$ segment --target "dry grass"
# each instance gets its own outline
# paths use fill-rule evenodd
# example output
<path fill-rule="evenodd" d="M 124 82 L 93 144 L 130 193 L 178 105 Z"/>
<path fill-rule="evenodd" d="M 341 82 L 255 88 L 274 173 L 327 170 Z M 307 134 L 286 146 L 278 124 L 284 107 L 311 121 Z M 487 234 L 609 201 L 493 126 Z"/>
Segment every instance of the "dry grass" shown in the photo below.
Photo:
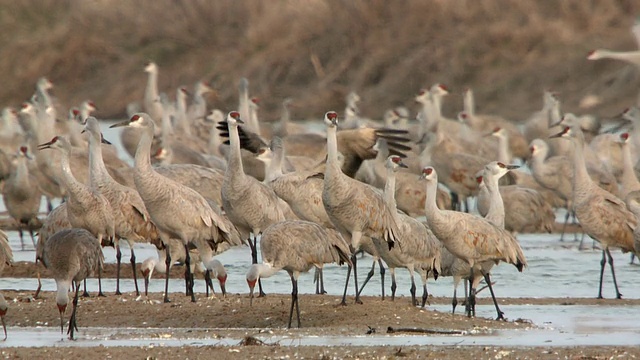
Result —
<path fill-rule="evenodd" d="M 172 96 L 179 85 L 189 85 L 202 78 L 212 81 L 218 92 L 209 102 L 227 111 L 236 104 L 236 84 L 241 76 L 249 78 L 252 93 L 260 97 L 264 119 L 277 118 L 281 99 L 293 95 L 301 107 L 296 110 L 296 118 L 316 117 L 330 109 L 342 110 L 345 94 L 353 89 L 361 94 L 365 115 L 378 118 L 386 108 L 400 104 L 412 106 L 412 98 L 420 88 L 442 81 L 455 91 L 466 86 L 474 88 L 481 111 L 498 113 L 518 120 L 540 107 L 542 90 L 549 87 L 561 92 L 565 110 L 583 112 L 576 107 L 581 98 L 592 93 L 603 97 L 604 104 L 592 110 L 601 115 L 615 113 L 633 102 L 640 80 L 637 70 L 616 61 L 588 62 L 585 58 L 587 51 L 598 46 L 627 51 L 637 47 L 629 29 L 640 6 L 635 0 L 564 1 L 452 0 L 413 1 L 359 0 L 232 0 L 156 1 L 0 0 L 0 102 L 14 107 L 31 96 L 36 79 L 46 74 L 56 85 L 54 93 L 66 107 L 91 97 L 100 107 L 99 117 L 121 116 L 127 103 L 141 99 L 146 79 L 143 63 L 151 59 L 160 65 L 160 88 Z M 454 96 L 447 102 L 445 111 L 452 113 L 461 107 L 461 98 Z"/>

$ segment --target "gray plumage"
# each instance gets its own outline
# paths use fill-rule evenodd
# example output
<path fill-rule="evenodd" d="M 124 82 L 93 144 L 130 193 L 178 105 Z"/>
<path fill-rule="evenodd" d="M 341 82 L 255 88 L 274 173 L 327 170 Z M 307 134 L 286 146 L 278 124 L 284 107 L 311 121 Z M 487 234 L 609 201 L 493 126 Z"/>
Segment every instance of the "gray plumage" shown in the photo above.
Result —
<path fill-rule="evenodd" d="M 207 261 L 213 256 L 213 252 L 220 242 L 229 242 L 234 245 L 241 245 L 241 240 L 233 235 L 232 231 L 228 228 L 220 214 L 212 209 L 207 200 L 194 190 L 159 174 L 152 167 L 150 161 L 151 144 L 153 139 L 154 125 L 148 114 L 140 113 L 133 116 L 130 120 L 112 125 L 112 127 L 125 126 L 143 129 L 142 136 L 136 152 L 135 160 L 134 181 L 139 194 L 142 198 L 152 220 L 160 232 L 160 236 L 165 246 L 169 246 L 169 238 L 181 239 L 185 247 L 192 243 L 197 247 L 203 260 Z M 187 277 L 188 286 L 192 291 L 193 285 L 188 265 L 185 269 Z M 168 274 L 165 285 L 165 301 L 168 301 Z M 192 301 L 196 301 L 193 294 L 190 290 Z M 189 256 L 185 264 L 189 265 Z M 170 255 L 166 260 L 170 262 Z"/>
<path fill-rule="evenodd" d="M 635 251 L 634 244 L 634 230 L 637 225 L 637 219 L 627 208 L 624 202 L 614 195 L 598 186 L 589 176 L 583 152 L 584 137 L 580 128 L 574 125 L 565 127 L 562 131 L 553 137 L 570 138 L 575 145 L 572 166 L 575 175 L 573 179 L 573 196 L 575 212 L 584 232 L 600 243 L 603 249 L 603 257 L 601 262 L 600 283 L 598 298 L 602 298 L 602 279 L 607 256 L 611 267 L 617 298 L 621 298 L 614 272 L 613 260 L 608 247 L 618 247 L 624 252 Z"/>
<path fill-rule="evenodd" d="M 475 215 L 452 211 L 443 211 L 438 209 L 435 203 L 435 198 L 438 180 L 436 171 L 432 167 L 428 167 L 423 170 L 422 178 L 426 179 L 427 187 L 427 204 L 425 210 L 429 226 L 435 235 L 443 242 L 445 247 L 454 255 L 466 261 L 472 269 L 472 277 L 475 271 L 482 271 L 481 264 L 485 262 L 498 262 L 503 261 L 514 265 L 520 272 L 527 264 L 525 256 L 516 238 L 507 231 L 488 220 Z M 475 290 L 472 283 L 470 299 L 471 304 L 468 312 L 470 316 L 474 306 Z"/>
<path fill-rule="evenodd" d="M 118 183 L 109 174 L 103 161 L 101 145 L 102 133 L 97 119 L 89 116 L 86 120 L 85 130 L 89 133 L 90 182 L 109 202 L 114 219 L 114 233 L 117 238 L 114 244 L 116 248 L 117 270 L 116 295 L 121 294 L 119 289 L 121 252 L 118 240 L 123 239 L 127 241 L 131 252 L 130 262 L 132 267 L 137 297 L 139 293 L 136 276 L 134 242 L 150 242 L 156 244 L 160 242 L 159 234 L 155 225 L 152 221 L 142 199 L 136 190 Z"/>
<path fill-rule="evenodd" d="M 382 193 L 377 189 L 349 177 L 342 172 L 338 159 L 338 146 L 336 134 L 338 125 L 337 116 L 335 112 L 330 111 L 325 114 L 324 121 L 327 126 L 327 160 L 323 193 L 323 203 L 329 217 L 336 227 L 350 244 L 355 253 L 360 247 L 360 243 L 363 235 L 387 241 L 389 247 L 393 247 L 399 231 L 395 216 L 395 210 L 390 209 L 385 203 Z M 356 262 L 355 256 L 352 260 L 354 271 L 355 285 L 357 290 Z M 358 293 L 356 289 L 356 302 L 360 301 Z M 344 304 L 346 293 L 346 285 L 343 300 Z"/>
<path fill-rule="evenodd" d="M 76 312 L 80 282 L 102 270 L 104 260 L 102 250 L 96 238 L 87 229 L 73 228 L 59 231 L 50 237 L 44 246 L 43 259 L 56 283 L 57 291 L 56 300 L 60 314 L 62 332 L 63 322 L 62 318 L 68 302 L 68 293 L 73 282 L 76 288 L 76 292 L 73 302 L 73 309 L 68 332 L 72 340 L 74 335 L 74 329 L 77 329 L 76 322 Z"/>
<path fill-rule="evenodd" d="M 385 166 L 387 170 L 386 183 L 384 191 L 385 204 L 392 210 L 396 212 L 396 221 L 398 225 L 398 237 L 401 245 L 390 250 L 385 242 L 374 239 L 378 252 L 389 268 L 392 276 L 392 301 L 395 296 L 396 285 L 395 276 L 395 268 L 402 267 L 409 271 L 411 279 L 411 285 L 412 305 L 416 306 L 414 270 L 418 271 L 424 281 L 423 286 L 422 307 L 424 307 L 428 296 L 426 282 L 428 272 L 433 271 L 436 278 L 440 270 L 440 242 L 431 231 L 427 224 L 421 222 L 408 215 L 398 212 L 395 200 L 396 174 L 400 167 L 406 167 L 399 156 L 392 155 L 387 159 Z"/>
<path fill-rule="evenodd" d="M 319 267 L 327 263 L 349 264 L 351 253 L 348 245 L 340 234 L 334 230 L 328 229 L 311 222 L 300 220 L 287 220 L 270 226 L 264 230 L 261 239 L 262 264 L 253 264 L 247 273 L 246 279 L 250 289 L 250 296 L 253 297 L 253 290 L 257 281 L 261 278 L 266 278 L 283 269 L 287 271 L 291 278 L 293 287 L 291 309 L 289 319 L 289 328 L 291 324 L 294 305 L 297 306 L 298 327 L 300 327 L 300 318 L 297 297 L 297 280 L 300 273 L 309 271 L 313 267 Z"/>
<path fill-rule="evenodd" d="M 72 227 L 86 229 L 96 236 L 100 244 L 104 245 L 108 242 L 110 245 L 115 236 L 113 213 L 108 201 L 96 188 L 94 184 L 86 185 L 79 182 L 74 176 L 71 171 L 69 160 L 69 156 L 71 152 L 71 145 L 64 136 L 56 136 L 50 142 L 40 145 L 39 149 L 45 149 L 49 148 L 61 151 L 60 163 L 62 168 L 60 182 L 66 190 L 67 196 L 67 214 L 69 222 Z"/>
<path fill-rule="evenodd" d="M 13 169 L 10 176 L 6 180 L 2 189 L 2 197 L 9 215 L 19 223 L 19 234 L 22 248 L 24 251 L 23 226 L 27 227 L 31 237 L 34 247 L 36 246 L 32 228 L 33 222 L 37 221 L 37 217 L 42 197 L 42 194 L 38 188 L 37 179 L 30 173 L 27 161 L 33 158 L 26 146 L 21 146 L 12 161 Z"/>
<path fill-rule="evenodd" d="M 271 188 L 252 177 L 245 175 L 240 150 L 240 142 L 237 127 L 239 123 L 243 123 L 238 112 L 232 111 L 227 116 L 230 146 L 227 161 L 227 167 L 223 181 L 221 191 L 223 207 L 229 218 L 239 231 L 242 239 L 247 239 L 251 248 L 252 263 L 257 263 L 257 237 L 266 228 L 271 225 L 285 220 L 285 214 L 283 210 L 283 205 L 289 207 L 274 192 Z M 260 283 L 260 295 L 264 294 Z M 253 233 L 253 242 L 248 236 Z"/>

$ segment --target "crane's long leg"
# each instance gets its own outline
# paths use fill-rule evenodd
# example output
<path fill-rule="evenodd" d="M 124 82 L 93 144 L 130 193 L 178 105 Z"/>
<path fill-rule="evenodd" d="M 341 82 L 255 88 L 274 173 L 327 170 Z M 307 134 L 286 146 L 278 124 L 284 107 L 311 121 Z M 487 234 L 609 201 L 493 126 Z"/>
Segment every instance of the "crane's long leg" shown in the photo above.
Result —
<path fill-rule="evenodd" d="M 116 258 L 117 262 L 116 275 L 116 290 L 115 294 L 118 295 L 122 295 L 122 294 L 119 287 L 120 283 L 120 279 L 121 261 L 122 254 L 121 253 L 120 247 L 116 241 L 115 247 L 116 249 Z"/>
<path fill-rule="evenodd" d="M 397 287 L 396 279 L 395 274 L 395 268 L 389 267 L 389 271 L 391 276 L 391 292 L 392 292 L 391 296 L 391 300 L 394 301 L 395 299 L 395 295 Z"/>
<path fill-rule="evenodd" d="M 252 264 L 257 264 L 257 254 L 258 256 L 257 247 L 257 236 L 258 235 L 254 234 L 253 241 L 253 245 L 251 246 L 252 256 Z M 260 277 L 258 280 L 259 292 L 259 293 L 258 297 L 262 297 L 266 296 L 266 294 L 263 290 L 263 289 Z M 249 239 L 249 243 L 251 244 L 251 239 Z"/>
<path fill-rule="evenodd" d="M 74 330 L 78 330 L 77 326 L 76 317 L 76 311 L 78 303 L 79 291 L 79 284 L 77 284 L 76 289 L 76 290 L 73 302 L 73 307 L 71 317 L 69 321 L 68 330 L 67 334 L 69 334 L 69 338 L 74 341 Z"/>
<path fill-rule="evenodd" d="M 602 293 L 602 289 L 604 270 L 606 262 L 606 253 L 604 248 L 602 251 L 602 258 L 600 264 L 601 266 L 600 273 L 599 290 L 597 298 L 601 299 L 603 298 Z"/>
<path fill-rule="evenodd" d="M 375 267 L 376 263 L 375 259 L 372 263 L 372 265 L 370 270 L 367 275 L 367 276 L 358 291 L 358 293 L 361 293 L 366 285 L 372 277 L 374 274 Z M 383 301 L 384 299 L 384 294 L 383 296 Z M 383 286 L 383 290 L 384 292 L 384 288 Z"/>
<path fill-rule="evenodd" d="M 408 270 L 409 270 L 411 279 L 411 286 L 410 291 L 412 298 L 412 306 L 414 306 L 414 308 L 417 304 L 416 297 L 416 288 L 414 276 L 414 270 L 412 266 L 410 266 Z"/>
<path fill-rule="evenodd" d="M 165 286 L 164 303 L 169 303 L 170 301 L 168 295 L 168 287 L 170 274 L 171 264 L 171 259 L 169 243 L 168 241 L 166 242 L 163 241 L 165 245 L 166 251 L 166 257 L 165 261 L 166 267 L 165 282 Z"/>
<path fill-rule="evenodd" d="M 616 298 L 621 300 L 622 296 L 622 295 L 619 291 L 619 290 L 615 274 L 613 258 L 608 247 L 605 247 L 608 260 L 611 270 L 614 284 L 616 293 Z"/>
<path fill-rule="evenodd" d="M 140 293 L 137 282 L 136 265 L 136 259 L 132 241 L 130 244 L 129 242 L 131 254 L 130 261 L 132 267 L 133 277 L 134 284 L 136 292 L 136 296 L 140 296 Z"/>
<path fill-rule="evenodd" d="M 381 292 L 382 300 L 384 300 L 385 296 L 385 285 L 384 287 L 385 281 L 384 283 L 385 277 L 385 269 L 382 262 L 382 259 L 378 258 L 378 262 L 380 270 L 381 282 Z"/>
<path fill-rule="evenodd" d="M 564 241 L 564 237 L 566 230 L 567 225 L 569 220 L 570 214 L 571 211 L 569 210 L 567 201 L 566 203 L 565 201 L 565 208 L 567 209 L 567 213 L 566 213 L 563 225 L 561 232 L 560 240 L 558 241 Z"/>
<path fill-rule="evenodd" d="M 41 280 L 40 270 L 38 268 L 37 275 L 38 285 L 35 293 L 33 297 L 35 298 L 33 299 L 38 299 L 41 289 L 42 285 Z"/>
<path fill-rule="evenodd" d="M 99 290 L 98 297 L 105 297 L 104 293 L 102 291 L 101 281 L 102 273 L 102 268 L 99 268 L 98 273 L 98 278 Z"/>
<path fill-rule="evenodd" d="M 33 229 L 29 223 L 28 228 L 29 232 L 31 237 L 34 248 L 36 248 L 37 247 L 36 242 L 33 231 Z"/>
<path fill-rule="evenodd" d="M 340 305 L 344 306 L 348 305 L 346 303 L 346 296 L 349 282 L 351 274 L 352 269 L 352 265 L 348 265 L 347 274 L 344 289 L 342 301 L 341 301 Z"/>
<path fill-rule="evenodd" d="M 630 259 L 630 263 L 628 264 L 632 265 L 634 264 L 635 254 L 633 253 L 631 253 Z"/>
<path fill-rule="evenodd" d="M 316 283 L 316 294 L 326 294 L 327 292 L 325 291 L 323 279 L 323 269 L 322 267 L 318 267 L 316 268 L 315 269 L 314 280 Z"/>
<path fill-rule="evenodd" d="M 24 241 L 23 237 L 22 224 L 18 224 L 18 229 L 21 245 L 21 250 L 24 251 L 25 249 Z"/>
<path fill-rule="evenodd" d="M 423 285 L 423 290 L 421 308 L 424 308 L 427 302 L 428 298 L 428 294 L 427 285 L 429 269 L 425 271 L 423 270 L 420 271 L 421 278 Z"/>
<path fill-rule="evenodd" d="M 470 288 L 466 306 L 467 310 L 468 308 L 467 315 L 469 317 L 475 317 L 475 306 L 476 298 L 475 300 L 476 292 L 473 283 L 474 276 L 473 273 L 473 266 L 470 271 L 469 282 L 469 288 Z"/>
<path fill-rule="evenodd" d="M 353 268 L 354 282 L 356 295 L 355 302 L 359 304 L 362 304 L 362 302 L 360 298 L 358 290 L 357 275 L 357 258 L 354 253 L 354 255 L 352 257 Z"/>
<path fill-rule="evenodd" d="M 493 290 L 490 278 L 490 274 L 483 271 L 481 271 L 482 274 L 489 288 L 495 307 L 498 315 L 497 316 L 496 320 L 505 320 L 504 315 L 504 314 L 500 309 L 496 298 Z"/>
<path fill-rule="evenodd" d="M 455 314 L 455 309 L 458 303 L 457 296 L 457 289 L 460 281 L 460 277 L 456 276 L 454 276 L 453 281 L 454 289 L 452 303 L 452 314 Z M 466 285 L 466 280 L 465 282 L 465 287 Z"/>
<path fill-rule="evenodd" d="M 301 324 L 300 319 L 300 314 L 298 302 L 298 291 L 297 280 L 293 273 L 290 273 L 290 275 L 292 283 L 292 295 L 290 311 L 289 317 L 288 328 L 291 328 L 292 319 L 294 308 L 295 307 L 296 308 L 298 328 L 299 328 Z"/>
<path fill-rule="evenodd" d="M 83 292 L 82 297 L 88 297 L 90 296 L 87 290 L 87 286 L 86 281 L 88 280 L 84 279 L 83 282 L 84 291 Z"/>
<path fill-rule="evenodd" d="M 196 302 L 195 296 L 194 293 L 194 285 L 193 276 L 191 273 L 190 265 L 191 265 L 190 253 L 189 252 L 188 244 L 184 243 L 186 244 L 184 245 L 186 254 L 185 259 L 185 277 L 187 280 L 187 285 L 191 299 L 192 302 Z"/>

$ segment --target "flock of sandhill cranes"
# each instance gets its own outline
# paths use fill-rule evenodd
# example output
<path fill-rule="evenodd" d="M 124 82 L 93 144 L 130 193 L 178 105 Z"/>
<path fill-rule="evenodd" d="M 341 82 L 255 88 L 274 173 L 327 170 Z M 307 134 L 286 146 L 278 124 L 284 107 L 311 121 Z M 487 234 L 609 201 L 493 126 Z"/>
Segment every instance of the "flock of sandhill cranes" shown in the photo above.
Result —
<path fill-rule="evenodd" d="M 515 235 L 521 232 L 551 232 L 556 220 L 553 209 L 564 208 L 578 219 L 583 231 L 601 244 L 600 299 L 605 263 L 610 264 L 618 299 L 620 295 L 609 248 L 614 247 L 636 254 L 640 253 L 640 186 L 634 168 L 640 157 L 640 110 L 633 108 L 622 115 L 632 126 L 623 134 L 599 133 L 599 123 L 591 117 L 562 114 L 558 95 L 545 90 L 542 108 L 519 127 L 501 117 L 477 114 L 471 89 L 463 91 L 464 107 L 455 120 L 445 117 L 440 109 L 449 89 L 441 83 L 420 91 L 415 100 L 422 105 L 415 124 L 409 121 L 407 109 L 397 108 L 386 113 L 384 127 L 359 115 L 358 94 L 348 94 L 344 122 L 334 110 L 324 114 L 325 135 L 289 122 L 291 98 L 284 101 L 282 120 L 272 127 L 258 121 L 258 101 L 249 97 L 249 81 L 241 79 L 238 111 L 208 113 L 205 94 L 212 89 L 204 82 L 197 82 L 191 105 L 186 87 L 177 88 L 175 104 L 158 91 L 158 66 L 150 62 L 145 68 L 148 78 L 143 104 L 132 104 L 129 119 L 111 126 L 123 128 L 121 142 L 135 160 L 132 168 L 122 161 L 101 134 L 99 121 L 90 115 L 97 107 L 90 101 L 70 110 L 66 120 L 58 120 L 55 102 L 48 93 L 53 85 L 44 78 L 37 82 L 35 95 L 18 112 L 7 107 L 2 113 L 0 131 L 0 176 L 3 198 L 9 214 L 29 230 L 36 219 L 43 194 L 49 202 L 49 212 L 39 232 L 36 255 L 56 281 L 61 327 L 71 288 L 76 290 L 67 334 L 73 339 L 80 283 L 88 277 L 100 274 L 104 260 L 101 247 L 115 246 L 117 263 L 116 294 L 120 294 L 120 239 L 129 242 L 136 292 L 139 296 L 134 242 L 147 242 L 156 246 L 159 258 L 146 259 L 141 266 L 146 296 L 152 273 L 166 273 L 164 299 L 168 303 L 169 270 L 177 260 L 185 265 L 186 294 L 195 302 L 193 273 L 198 267 L 205 271 L 207 295 L 215 276 L 225 294 L 226 271 L 215 255 L 233 246 L 250 245 L 253 264 L 246 274 L 252 300 L 256 282 L 261 296 L 265 294 L 259 280 L 284 269 L 291 275 L 292 297 L 288 326 L 292 323 L 295 308 L 299 327 L 298 274 L 316 268 L 317 293 L 325 293 L 321 270 L 326 262 L 348 265 L 342 303 L 346 305 L 350 274 L 354 273 L 355 301 L 361 304 L 360 293 L 379 263 L 384 300 L 384 264 L 392 274 L 391 299 L 396 291 L 395 268 L 407 268 L 410 274 L 412 304 L 417 305 L 414 271 L 419 274 L 423 285 L 422 306 L 427 302 L 427 279 L 450 276 L 454 279 L 453 312 L 457 305 L 457 287 L 461 279 L 468 280 L 470 290 L 465 303 L 467 316 L 474 316 L 477 286 L 484 278 L 491 292 L 499 319 L 503 319 L 490 278 L 491 268 L 501 262 L 512 264 L 521 272 L 528 263 Z M 356 252 L 370 253 L 374 260 L 366 281 L 358 287 Z M 0 231 L 0 270 L 13 259 L 6 235 Z M 514 158 L 529 160 L 529 171 L 515 171 Z M 597 50 L 588 59 L 607 57 L 635 59 Z M 469 197 L 476 197 L 479 215 L 470 213 Z M 0 296 L 0 314 L 4 326 L 6 303 Z M 65 198 L 60 206 L 51 208 L 51 199 Z M 262 262 L 258 261 L 259 236 Z"/>

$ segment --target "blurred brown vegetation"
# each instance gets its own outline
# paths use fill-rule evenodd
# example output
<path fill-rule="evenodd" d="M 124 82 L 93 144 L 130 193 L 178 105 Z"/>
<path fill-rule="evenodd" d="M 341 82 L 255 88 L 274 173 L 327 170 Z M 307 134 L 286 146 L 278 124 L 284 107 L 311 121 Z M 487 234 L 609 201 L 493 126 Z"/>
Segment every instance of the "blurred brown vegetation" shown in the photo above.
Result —
<path fill-rule="evenodd" d="M 583 113 L 578 101 L 591 94 L 602 97 L 603 103 L 588 111 L 611 116 L 634 102 L 640 83 L 639 71 L 621 62 L 606 60 L 592 62 L 585 59 L 588 50 L 601 47 L 617 50 L 638 49 L 629 28 L 640 11 L 640 0 L 512 0 L 434 0 L 430 1 L 346 0 L 203 0 L 181 1 L 149 0 L 123 1 L 95 0 L 1 0 L 0 5 L 0 100 L 3 105 L 17 106 L 32 95 L 36 79 L 46 75 L 55 85 L 53 93 L 66 107 L 91 98 L 99 107 L 98 117 L 123 116 L 127 103 L 142 99 L 146 78 L 144 63 L 152 59 L 160 66 L 159 87 L 173 97 L 176 87 L 207 78 L 217 91 L 208 103 L 225 111 L 236 106 L 238 78 L 248 77 L 252 94 L 261 98 L 261 114 L 266 120 L 277 118 L 282 99 L 291 95 L 297 102 L 294 118 L 318 117 L 328 109 L 343 110 L 345 94 L 354 89 L 362 96 L 361 107 L 365 116 L 379 119 L 386 108 L 402 104 L 417 109 L 411 101 L 420 88 L 439 82 L 447 84 L 454 93 L 467 86 L 474 88 L 480 113 L 498 113 L 519 121 L 540 107 L 543 88 L 560 91 L 564 110 Z M 461 109 L 461 97 L 453 95 L 446 101 L 445 110 L 451 114 Z"/>

